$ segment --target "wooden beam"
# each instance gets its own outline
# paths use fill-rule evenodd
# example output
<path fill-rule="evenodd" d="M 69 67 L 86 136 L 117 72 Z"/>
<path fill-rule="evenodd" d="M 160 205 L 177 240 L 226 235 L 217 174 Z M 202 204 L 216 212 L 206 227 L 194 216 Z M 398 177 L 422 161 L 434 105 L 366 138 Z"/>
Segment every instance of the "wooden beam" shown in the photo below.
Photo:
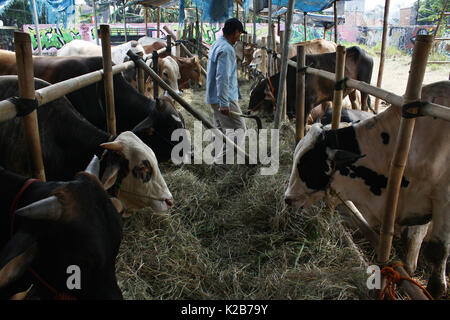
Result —
<path fill-rule="evenodd" d="M 116 135 L 116 121 L 114 99 L 114 88 L 113 84 L 112 63 L 111 53 L 110 36 L 110 32 L 109 25 L 103 24 L 100 27 L 100 32 L 102 40 L 102 56 L 104 76 L 104 87 L 106 106 L 106 110 L 107 131 L 111 134 Z"/>

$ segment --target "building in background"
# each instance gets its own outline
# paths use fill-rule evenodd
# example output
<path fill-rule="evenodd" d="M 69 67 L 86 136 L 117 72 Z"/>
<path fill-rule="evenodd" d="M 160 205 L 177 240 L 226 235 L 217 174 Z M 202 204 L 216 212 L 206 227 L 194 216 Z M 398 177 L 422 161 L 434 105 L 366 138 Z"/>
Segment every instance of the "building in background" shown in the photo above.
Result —
<path fill-rule="evenodd" d="M 401 8 L 400 11 L 399 25 L 402 26 L 416 25 L 417 14 L 417 10 L 412 6 L 413 7 Z"/>

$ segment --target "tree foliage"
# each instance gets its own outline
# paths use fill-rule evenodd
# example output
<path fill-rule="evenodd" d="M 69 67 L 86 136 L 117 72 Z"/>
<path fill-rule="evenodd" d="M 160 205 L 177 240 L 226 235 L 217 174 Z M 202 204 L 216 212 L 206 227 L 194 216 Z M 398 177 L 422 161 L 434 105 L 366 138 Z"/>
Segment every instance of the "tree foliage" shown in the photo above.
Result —
<path fill-rule="evenodd" d="M 415 3 L 415 7 L 417 10 L 417 4 L 420 3 L 418 14 L 418 18 L 417 22 L 421 25 L 433 25 L 437 24 L 440 18 L 446 0 L 421 0 Z M 445 24 L 445 21 L 442 22 Z M 446 19 L 445 17 L 442 19 Z"/>

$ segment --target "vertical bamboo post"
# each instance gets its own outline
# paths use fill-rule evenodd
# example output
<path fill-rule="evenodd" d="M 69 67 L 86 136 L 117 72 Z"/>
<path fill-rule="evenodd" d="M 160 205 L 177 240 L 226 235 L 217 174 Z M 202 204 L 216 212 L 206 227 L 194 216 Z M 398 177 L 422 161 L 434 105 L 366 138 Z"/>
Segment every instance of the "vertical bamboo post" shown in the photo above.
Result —
<path fill-rule="evenodd" d="M 273 51 L 274 47 L 272 45 L 272 39 L 274 36 L 272 32 L 272 0 L 268 0 L 268 31 L 267 44 L 267 48 L 272 49 Z M 272 71 L 271 63 L 272 59 L 270 55 L 268 53 L 267 60 L 267 73 L 269 77 L 273 74 Z"/>
<path fill-rule="evenodd" d="M 127 42 L 127 29 L 126 18 L 126 14 L 125 9 L 126 9 L 125 5 L 125 1 L 123 1 L 123 16 L 124 30 L 125 42 Z"/>
<path fill-rule="evenodd" d="M 157 10 L 157 38 L 160 38 L 160 20 L 161 16 L 160 7 L 158 7 Z"/>
<path fill-rule="evenodd" d="M 267 66 L 268 64 L 267 59 L 268 61 L 268 55 L 266 51 L 263 51 L 262 54 L 261 71 L 265 77 L 268 77 L 268 70 Z M 262 37 L 262 47 L 265 47 L 266 45 L 266 37 Z"/>
<path fill-rule="evenodd" d="M 102 42 L 102 51 L 103 69 L 104 87 L 105 93 L 106 109 L 107 131 L 111 134 L 116 135 L 116 119 L 115 115 L 114 94 L 113 82 L 112 65 L 111 53 L 110 36 L 110 32 L 109 25 L 101 24 L 100 27 L 100 31 Z"/>
<path fill-rule="evenodd" d="M 304 45 L 298 45 L 297 48 L 297 59 L 296 82 L 297 89 L 296 98 L 296 142 L 297 144 L 304 135 L 305 113 L 305 73 L 302 71 L 305 66 L 305 49 Z"/>
<path fill-rule="evenodd" d="M 382 223 L 380 233 L 380 241 L 378 249 L 378 260 L 382 265 L 388 262 L 391 250 L 397 206 L 399 197 L 400 186 L 407 160 L 415 123 L 415 118 L 407 119 L 402 117 L 400 121 L 400 125 L 397 137 L 395 150 L 393 156 L 390 166 L 387 188 L 387 196 L 384 215 L 382 219 Z M 421 90 L 429 53 L 433 42 L 433 36 L 429 35 L 417 35 L 414 46 L 409 74 L 406 90 L 404 96 L 404 104 L 421 99 Z M 410 113 L 416 113 L 418 110 L 411 109 Z"/>
<path fill-rule="evenodd" d="M 94 26 L 95 30 L 94 34 L 96 38 L 96 44 L 99 45 L 98 25 L 97 18 L 97 11 L 96 0 L 93 0 L 94 19 Z"/>
<path fill-rule="evenodd" d="M 304 34 L 304 40 L 306 43 L 307 39 L 307 24 L 306 20 L 307 12 L 304 12 L 303 14 L 303 18 Z"/>
<path fill-rule="evenodd" d="M 200 35 L 200 31 L 199 16 L 198 9 L 196 6 L 196 35 L 197 53 L 200 57 L 200 38 L 199 33 Z"/>
<path fill-rule="evenodd" d="M 36 38 L 38 49 L 38 54 L 41 55 L 42 55 L 42 48 L 40 36 L 39 25 L 37 10 L 36 4 L 36 0 L 32 0 L 33 8 L 33 18 L 35 26 L 36 34 Z"/>
<path fill-rule="evenodd" d="M 159 75 L 158 64 L 158 55 L 157 51 L 153 51 L 152 57 L 153 69 L 155 73 Z M 159 86 L 157 81 L 153 81 L 153 97 L 155 98 L 159 97 Z"/>
<path fill-rule="evenodd" d="M 387 40 L 388 22 L 389 14 L 390 0 L 385 0 L 384 19 L 383 23 L 382 42 L 380 60 L 377 82 L 377 87 L 380 88 L 382 84 L 382 79 L 384 68 L 385 56 L 387 44 Z M 374 109 L 377 113 L 379 107 L 380 99 L 376 97 L 375 100 L 375 104 Z M 367 105 L 363 110 L 367 111 Z"/>
<path fill-rule="evenodd" d="M 254 10 L 253 12 L 253 43 L 257 44 L 256 43 L 257 38 L 256 33 L 256 14 Z"/>
<path fill-rule="evenodd" d="M 180 45 L 177 45 L 176 48 L 176 55 L 177 57 L 181 57 L 180 50 Z M 181 31 L 179 30 L 177 30 L 176 35 L 176 39 L 174 40 L 179 40 L 181 35 Z"/>
<path fill-rule="evenodd" d="M 272 50 L 275 52 L 277 52 L 276 40 L 275 29 L 275 25 L 273 24 L 271 25 L 272 33 L 271 31 L 272 37 Z M 273 58 L 272 60 L 271 67 L 271 75 L 275 74 L 276 73 L 276 69 L 277 59 Z"/>
<path fill-rule="evenodd" d="M 286 86 L 286 78 L 288 70 L 288 63 L 287 59 L 288 55 L 289 45 L 290 32 L 294 7 L 294 0 L 289 0 L 288 5 L 288 14 L 287 14 L 285 35 L 284 46 L 282 50 L 281 61 L 280 76 L 276 106 L 276 111 L 274 121 L 274 129 L 279 129 L 280 123 L 282 104 L 284 97 L 284 90 Z"/>
<path fill-rule="evenodd" d="M 146 7 L 144 7 L 145 11 L 145 36 L 148 36 L 148 8 Z"/>
<path fill-rule="evenodd" d="M 337 10 L 337 0 L 335 0 L 334 3 L 334 41 L 337 45 L 338 43 L 338 27 Z"/>
<path fill-rule="evenodd" d="M 278 54 L 282 55 L 282 49 L 284 46 L 284 32 L 286 31 L 281 31 L 279 32 L 280 40 L 280 46 L 278 50 L 276 50 Z M 280 60 L 279 62 L 277 58 L 276 61 L 276 72 L 279 72 L 280 70 Z"/>
<path fill-rule="evenodd" d="M 31 40 L 28 33 L 14 31 L 14 44 L 16 55 L 17 72 L 18 76 L 19 94 L 20 98 L 35 100 L 34 73 L 33 68 L 32 51 Z M 33 173 L 33 176 L 43 181 L 47 180 L 46 179 L 41 150 L 37 115 L 37 111 L 35 110 L 22 118 L 24 131 L 30 153 Z"/>
<path fill-rule="evenodd" d="M 171 53 L 172 43 L 172 36 L 168 34 L 166 39 L 167 45 L 167 49 L 169 52 L 170 53 Z"/>
<path fill-rule="evenodd" d="M 343 98 L 343 93 L 344 89 L 336 90 L 335 88 L 334 92 L 333 101 L 332 124 L 332 129 L 338 129 L 341 117 L 342 102 Z M 346 50 L 345 46 L 338 45 L 336 51 L 336 56 L 335 79 L 336 82 L 340 81 L 344 79 Z"/>

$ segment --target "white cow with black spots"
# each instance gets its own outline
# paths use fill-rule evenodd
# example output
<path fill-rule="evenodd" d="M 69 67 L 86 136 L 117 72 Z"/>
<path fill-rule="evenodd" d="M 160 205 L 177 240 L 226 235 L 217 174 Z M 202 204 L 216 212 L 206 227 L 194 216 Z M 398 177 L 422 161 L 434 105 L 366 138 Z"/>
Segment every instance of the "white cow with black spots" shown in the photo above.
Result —
<path fill-rule="evenodd" d="M 338 193 L 342 199 L 353 201 L 365 216 L 371 226 L 379 226 L 385 210 L 386 198 L 386 189 L 390 163 L 394 152 L 402 110 L 395 107 L 391 107 L 376 116 L 346 128 L 335 130 L 324 130 L 320 124 L 315 124 L 308 133 L 298 144 L 295 150 L 293 166 L 288 188 L 285 193 L 285 203 L 301 208 L 306 208 L 327 194 Z M 400 191 L 396 221 L 396 226 L 420 226 L 432 221 L 433 224 L 425 254 L 433 267 L 427 288 L 434 297 L 438 297 L 445 293 L 447 287 L 445 271 L 446 263 L 449 252 L 450 236 L 450 148 L 448 141 L 450 134 L 450 122 L 429 117 L 420 117 L 416 120 L 414 133 Z M 443 105 L 450 106 L 450 80 L 423 87 L 422 98 Z M 407 260 L 410 269 L 414 269 L 422 239 L 415 239 L 419 244 L 414 252 L 414 248 L 410 245 Z"/>

